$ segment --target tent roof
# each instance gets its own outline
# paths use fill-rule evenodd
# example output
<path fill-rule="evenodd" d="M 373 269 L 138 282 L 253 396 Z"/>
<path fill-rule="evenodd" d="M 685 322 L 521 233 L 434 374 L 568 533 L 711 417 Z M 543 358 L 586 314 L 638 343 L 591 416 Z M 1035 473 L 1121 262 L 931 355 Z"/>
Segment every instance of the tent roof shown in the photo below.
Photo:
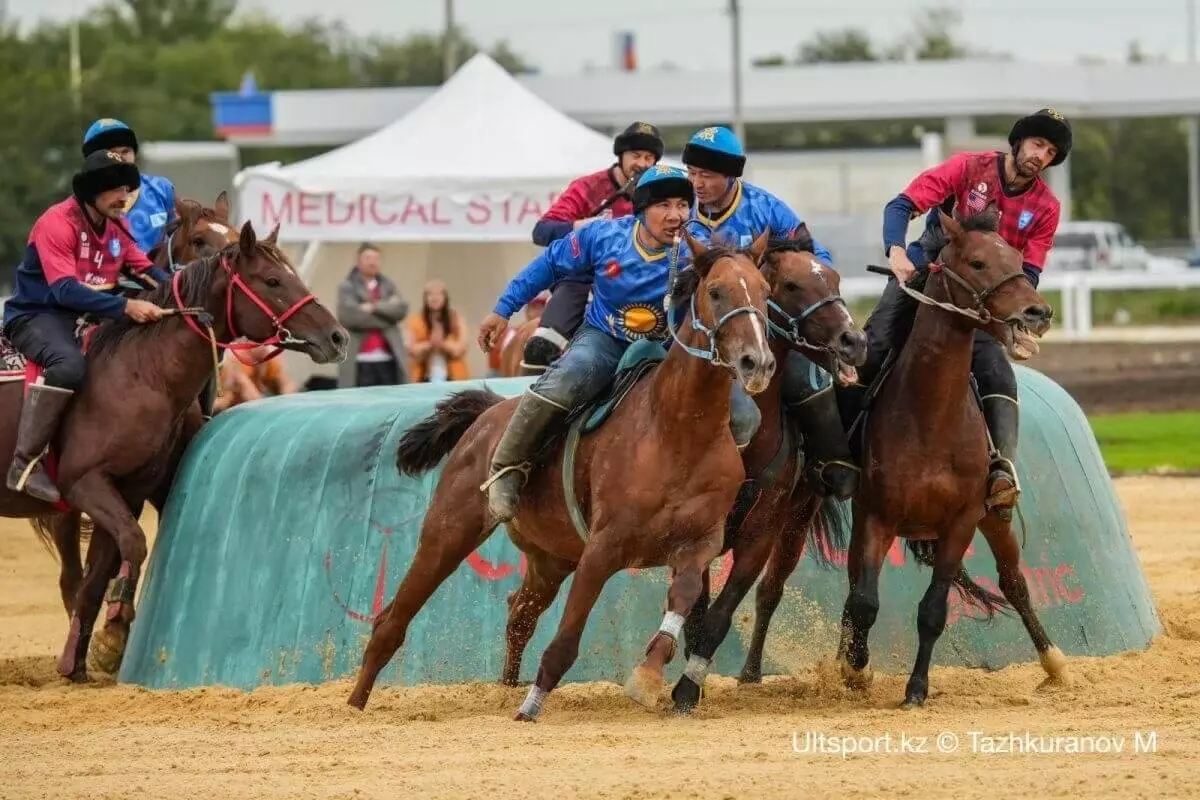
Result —
<path fill-rule="evenodd" d="M 246 168 L 238 177 L 238 186 L 250 177 L 263 177 L 311 193 L 367 192 L 460 191 L 513 187 L 518 184 L 547 183 L 561 186 L 580 175 L 597 170 L 613 161 L 612 140 L 556 110 L 522 85 L 486 54 L 479 53 L 462 66 L 445 84 L 404 117 L 362 139 L 313 158 L 285 166 L 276 163 Z"/>

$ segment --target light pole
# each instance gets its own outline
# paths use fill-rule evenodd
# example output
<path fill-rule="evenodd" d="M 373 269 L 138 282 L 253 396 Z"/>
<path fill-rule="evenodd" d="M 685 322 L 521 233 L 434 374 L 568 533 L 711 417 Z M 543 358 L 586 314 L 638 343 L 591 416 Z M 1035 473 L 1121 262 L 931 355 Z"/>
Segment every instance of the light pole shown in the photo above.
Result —
<path fill-rule="evenodd" d="M 742 101 L 742 84 L 740 18 L 739 0 L 729 0 L 729 9 L 731 17 L 732 57 L 731 73 L 732 79 L 733 103 L 733 130 L 745 147 L 745 140 Z"/>
<path fill-rule="evenodd" d="M 1193 249 L 1200 247 L 1200 118 L 1193 114 L 1187 118 L 1188 159 L 1189 227 L 1189 232 Z M 1197 64 L 1196 21 L 1196 0 L 1187 0 L 1187 23 L 1186 28 L 1188 40 L 1187 53 L 1189 62 L 1193 67 Z"/>
<path fill-rule="evenodd" d="M 454 0 L 444 0 L 445 18 L 445 29 L 443 43 L 443 82 L 448 81 L 456 69 L 456 36 L 454 18 Z"/>

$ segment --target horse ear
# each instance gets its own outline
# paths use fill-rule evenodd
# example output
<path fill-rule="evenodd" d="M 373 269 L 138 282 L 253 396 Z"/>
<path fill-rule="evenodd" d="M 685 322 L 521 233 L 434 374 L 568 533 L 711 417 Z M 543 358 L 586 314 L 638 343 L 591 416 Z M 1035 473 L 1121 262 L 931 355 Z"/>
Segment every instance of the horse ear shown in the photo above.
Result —
<path fill-rule="evenodd" d="M 175 202 L 175 210 L 177 215 L 189 228 L 194 227 L 199 220 L 201 215 L 201 210 L 198 204 L 177 198 Z"/>
<path fill-rule="evenodd" d="M 760 263 L 769 243 L 770 233 L 769 229 L 765 229 L 759 236 L 748 248 L 748 253 L 756 266 Z"/>
<path fill-rule="evenodd" d="M 701 278 L 707 277 L 707 272 L 711 265 L 709 263 L 703 270 L 698 266 L 702 259 L 702 256 L 708 252 L 709 248 L 702 242 L 694 238 L 685 227 L 682 231 L 683 237 L 692 255 L 694 267 Z"/>
<path fill-rule="evenodd" d="M 240 232 L 239 243 L 240 252 L 247 256 L 252 254 L 257 245 L 257 237 L 250 221 L 248 219 L 242 227 Z"/>
<path fill-rule="evenodd" d="M 214 211 L 219 220 L 229 220 L 230 206 L 228 196 L 226 191 L 221 191 L 214 204 Z"/>
<path fill-rule="evenodd" d="M 268 236 L 265 241 L 269 244 L 274 245 L 276 244 L 280 227 L 280 223 L 276 223 Z"/>
<path fill-rule="evenodd" d="M 959 241 L 964 235 L 964 231 L 960 223 L 950 215 L 939 209 L 938 214 L 943 229 L 950 241 Z"/>

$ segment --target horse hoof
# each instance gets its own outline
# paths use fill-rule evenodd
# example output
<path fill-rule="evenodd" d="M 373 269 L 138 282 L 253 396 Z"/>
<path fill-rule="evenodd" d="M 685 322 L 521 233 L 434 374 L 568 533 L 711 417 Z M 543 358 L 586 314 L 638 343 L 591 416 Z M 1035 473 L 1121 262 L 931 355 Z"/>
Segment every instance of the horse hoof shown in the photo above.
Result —
<path fill-rule="evenodd" d="M 1066 657 L 1058 647 L 1052 645 L 1044 652 L 1039 654 L 1040 663 L 1048 677 L 1043 685 L 1069 685 L 1070 681 L 1069 676 L 1066 670 L 1067 662 Z"/>
<path fill-rule="evenodd" d="M 756 671 L 750 672 L 744 670 L 738 679 L 738 685 L 753 684 L 761 684 L 762 680 L 761 672 Z"/>
<path fill-rule="evenodd" d="M 873 671 L 869 666 L 859 670 L 855 669 L 845 657 L 841 662 L 841 674 L 847 688 L 854 691 L 866 691 L 873 685 Z"/>
<path fill-rule="evenodd" d="M 106 626 L 93 638 L 89 652 L 92 667 L 100 672 L 111 675 L 116 675 L 122 663 L 127 637 L 124 633 L 116 634 L 110 632 Z"/>
<path fill-rule="evenodd" d="M 905 710 L 910 710 L 923 707 L 925 704 L 925 699 L 918 696 L 908 696 L 903 702 L 900 707 Z"/>
<path fill-rule="evenodd" d="M 673 689 L 671 696 L 674 703 L 674 711 L 679 714 L 688 714 L 697 707 L 702 698 L 703 692 L 701 687 L 688 677 L 681 677 Z"/>
<path fill-rule="evenodd" d="M 514 721 L 524 722 L 531 723 L 536 723 L 536 719 L 528 715 L 523 712 L 518 711 L 514 716 Z"/>
<path fill-rule="evenodd" d="M 625 695 L 648 710 L 655 710 L 658 705 L 664 682 L 660 674 L 646 667 L 640 666 L 634 669 L 625 685 Z"/>

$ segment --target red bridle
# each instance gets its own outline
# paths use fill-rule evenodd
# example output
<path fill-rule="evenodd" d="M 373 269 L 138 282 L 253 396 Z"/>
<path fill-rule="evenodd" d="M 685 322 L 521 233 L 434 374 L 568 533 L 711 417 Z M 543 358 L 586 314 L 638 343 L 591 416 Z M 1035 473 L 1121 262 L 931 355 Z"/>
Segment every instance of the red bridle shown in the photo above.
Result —
<path fill-rule="evenodd" d="M 200 336 L 211 341 L 215 347 L 229 349 L 241 363 L 250 366 L 267 362 L 281 354 L 284 350 L 278 345 L 303 344 L 303 340 L 294 338 L 284 323 L 308 303 L 316 300 L 316 296 L 311 292 L 303 297 L 281 314 L 276 314 L 245 282 L 233 269 L 223 255 L 220 262 L 228 277 L 229 281 L 226 292 L 226 320 L 232 340 L 226 343 L 216 342 L 214 337 L 205 333 L 190 315 L 183 315 L 187 325 Z M 235 288 L 239 290 L 269 318 L 275 329 L 275 334 L 263 341 L 234 342 L 232 339 L 240 338 L 235 326 L 233 307 Z M 261 361 L 257 362 L 244 360 L 240 355 L 240 351 L 253 349 L 260 346 L 276 347 L 275 351 Z M 180 290 L 180 280 L 184 271 L 180 270 L 172 277 L 172 290 L 175 301 L 180 309 L 184 308 Z"/>

